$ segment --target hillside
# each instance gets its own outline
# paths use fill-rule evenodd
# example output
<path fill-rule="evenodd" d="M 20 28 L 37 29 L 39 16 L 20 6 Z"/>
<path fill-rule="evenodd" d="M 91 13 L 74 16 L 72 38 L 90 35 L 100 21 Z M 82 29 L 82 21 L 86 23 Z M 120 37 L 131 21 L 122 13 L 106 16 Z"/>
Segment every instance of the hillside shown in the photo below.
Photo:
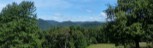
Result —
<path fill-rule="evenodd" d="M 48 20 L 38 19 L 38 24 L 41 29 L 47 29 L 51 27 L 64 26 L 76 26 L 89 27 L 95 27 L 99 26 L 103 24 L 103 22 L 95 22 L 97 21 L 89 22 L 76 22 L 68 21 L 60 22 L 52 20 Z"/>

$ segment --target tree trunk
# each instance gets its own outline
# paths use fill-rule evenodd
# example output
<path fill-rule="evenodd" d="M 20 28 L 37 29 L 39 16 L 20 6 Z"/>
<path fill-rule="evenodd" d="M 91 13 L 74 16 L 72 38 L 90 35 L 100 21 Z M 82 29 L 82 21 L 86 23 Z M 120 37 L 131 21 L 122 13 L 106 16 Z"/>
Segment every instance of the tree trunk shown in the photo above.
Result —
<path fill-rule="evenodd" d="M 139 41 L 137 38 L 135 41 L 135 46 L 136 48 L 140 48 Z"/>

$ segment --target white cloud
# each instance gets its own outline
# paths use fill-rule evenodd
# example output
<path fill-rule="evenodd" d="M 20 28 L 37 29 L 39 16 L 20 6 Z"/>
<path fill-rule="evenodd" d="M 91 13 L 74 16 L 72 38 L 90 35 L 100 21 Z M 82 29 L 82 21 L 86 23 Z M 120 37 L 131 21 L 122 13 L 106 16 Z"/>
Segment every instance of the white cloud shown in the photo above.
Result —
<path fill-rule="evenodd" d="M 52 15 L 42 15 L 37 17 L 42 19 L 49 20 L 55 20 L 60 22 L 65 21 L 72 20 L 67 16 L 65 16 L 60 13 L 55 13 Z"/>
<path fill-rule="evenodd" d="M 54 20 L 62 22 L 63 21 L 101 21 L 102 22 L 106 20 L 107 16 L 105 12 L 99 12 L 99 14 L 83 15 L 77 16 L 73 15 L 69 16 L 62 13 L 61 13 L 55 12 L 57 13 L 54 13 L 50 15 L 42 15 L 39 17 L 37 18 L 40 18 L 48 20 Z"/>
<path fill-rule="evenodd" d="M 104 12 L 102 12 L 96 15 L 90 16 L 89 17 L 89 21 L 105 21 L 107 17 L 106 13 Z"/>
<path fill-rule="evenodd" d="M 64 14 L 60 13 L 54 13 L 54 14 L 50 16 L 48 15 L 43 15 L 38 18 L 40 18 L 48 20 L 55 20 L 60 22 L 65 21 L 101 21 L 101 22 L 105 21 L 106 17 L 102 16 L 100 13 L 98 15 L 86 16 L 65 16 Z"/>
<path fill-rule="evenodd" d="M 105 12 L 101 12 L 101 16 L 106 17 L 107 17 L 107 14 Z"/>

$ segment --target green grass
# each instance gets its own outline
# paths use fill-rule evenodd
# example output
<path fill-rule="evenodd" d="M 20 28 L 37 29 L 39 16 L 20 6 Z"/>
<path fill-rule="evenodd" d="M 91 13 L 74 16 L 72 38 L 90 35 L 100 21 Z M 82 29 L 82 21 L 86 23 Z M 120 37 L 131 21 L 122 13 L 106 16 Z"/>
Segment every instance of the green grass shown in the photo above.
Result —
<path fill-rule="evenodd" d="M 118 46 L 116 47 L 115 44 L 103 43 L 101 44 L 93 44 L 87 47 L 87 48 L 124 48 L 124 46 Z M 143 47 L 141 48 L 146 47 L 147 47 L 147 43 L 145 42 L 141 42 L 139 43 L 140 47 Z M 152 44 L 151 43 L 151 45 L 152 45 Z"/>
<path fill-rule="evenodd" d="M 145 42 L 141 42 L 139 43 L 140 47 L 146 47 L 147 45 L 147 43 Z"/>
<path fill-rule="evenodd" d="M 93 44 L 87 47 L 88 48 L 116 48 L 115 45 L 116 44 Z"/>
<path fill-rule="evenodd" d="M 149 46 L 152 47 L 153 47 L 152 44 L 153 46 L 152 42 L 147 43 L 145 42 L 141 42 L 139 43 L 140 47 L 144 48 Z"/>

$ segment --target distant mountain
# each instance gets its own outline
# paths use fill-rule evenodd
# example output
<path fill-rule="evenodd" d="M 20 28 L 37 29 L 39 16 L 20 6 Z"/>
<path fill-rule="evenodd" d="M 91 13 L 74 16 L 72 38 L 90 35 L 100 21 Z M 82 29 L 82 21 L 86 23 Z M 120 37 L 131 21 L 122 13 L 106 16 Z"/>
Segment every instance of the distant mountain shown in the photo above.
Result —
<path fill-rule="evenodd" d="M 95 22 L 97 21 L 89 22 L 76 22 L 68 21 L 60 22 L 52 20 L 48 20 L 38 19 L 38 24 L 41 29 L 46 30 L 44 29 L 49 29 L 50 27 L 63 26 L 76 26 L 89 27 L 95 27 L 99 26 L 103 24 L 103 22 Z"/>

